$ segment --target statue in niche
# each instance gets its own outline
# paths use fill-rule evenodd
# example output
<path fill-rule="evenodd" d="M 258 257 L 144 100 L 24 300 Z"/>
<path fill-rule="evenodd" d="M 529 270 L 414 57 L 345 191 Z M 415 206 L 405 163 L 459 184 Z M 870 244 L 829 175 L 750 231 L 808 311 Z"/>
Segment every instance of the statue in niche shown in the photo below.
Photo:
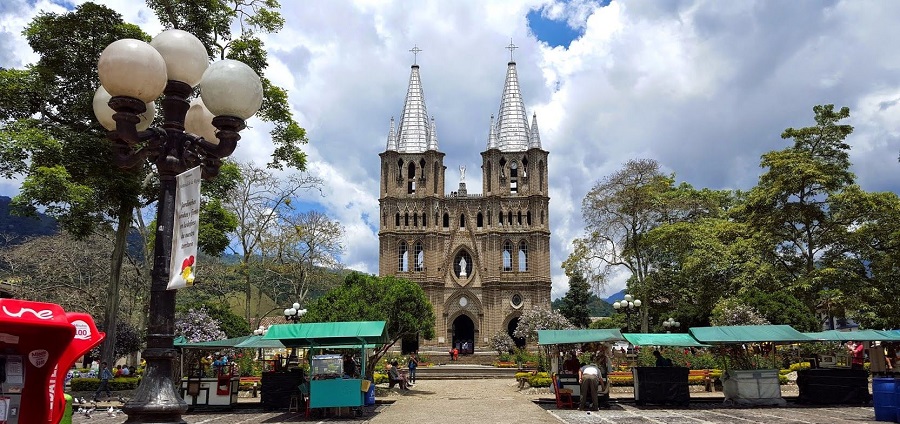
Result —
<path fill-rule="evenodd" d="M 464 256 L 460 258 L 459 267 L 460 265 L 460 270 L 459 277 L 467 277 L 467 271 L 466 273 L 467 263 L 466 259 Z"/>

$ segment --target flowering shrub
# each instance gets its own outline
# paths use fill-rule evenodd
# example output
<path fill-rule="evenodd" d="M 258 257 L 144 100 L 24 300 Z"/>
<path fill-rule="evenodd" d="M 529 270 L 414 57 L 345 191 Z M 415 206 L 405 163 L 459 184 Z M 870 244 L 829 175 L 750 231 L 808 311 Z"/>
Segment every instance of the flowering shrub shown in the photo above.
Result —
<path fill-rule="evenodd" d="M 183 336 L 190 342 L 199 342 L 221 340 L 226 338 L 225 333 L 220 329 L 218 321 L 211 317 L 205 308 L 201 308 L 198 310 L 192 309 L 176 314 L 175 323 L 175 334 Z"/>
<path fill-rule="evenodd" d="M 529 340 L 537 340 L 537 330 L 555 330 L 572 329 L 576 328 L 559 312 L 552 310 L 535 307 L 524 312 L 519 319 L 518 325 L 514 331 L 513 336 L 519 338 L 523 338 Z"/>
<path fill-rule="evenodd" d="M 719 302 L 713 309 L 710 319 L 711 325 L 716 326 L 751 325 L 767 325 L 771 323 L 766 319 L 754 308 L 748 305 L 742 303 L 735 299 L 726 299 Z"/>
<path fill-rule="evenodd" d="M 489 341 L 489 344 L 492 349 L 498 352 L 498 355 L 502 355 L 510 352 L 515 348 L 515 344 L 513 340 L 505 330 L 500 330 L 492 336 Z"/>

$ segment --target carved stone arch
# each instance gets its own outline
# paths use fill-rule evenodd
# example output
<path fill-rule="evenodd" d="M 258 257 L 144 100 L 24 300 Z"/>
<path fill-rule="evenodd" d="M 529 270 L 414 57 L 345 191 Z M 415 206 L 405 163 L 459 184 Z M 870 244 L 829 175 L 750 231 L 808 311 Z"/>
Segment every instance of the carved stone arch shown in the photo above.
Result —
<path fill-rule="evenodd" d="M 469 316 L 477 326 L 480 322 L 478 317 L 483 314 L 484 309 L 482 303 L 474 293 L 467 289 L 460 289 L 453 293 L 445 303 L 444 308 L 448 317 L 448 323 L 452 323 L 457 317 L 464 314 Z M 464 307 L 460 306 L 460 299 L 464 297 L 467 299 L 467 305 Z"/>
<path fill-rule="evenodd" d="M 447 258 L 443 268 L 449 275 L 453 281 L 457 282 L 460 286 L 464 286 L 471 282 L 481 266 L 477 251 L 474 247 L 463 244 L 454 249 Z M 461 275 L 460 262 L 460 256 L 465 256 L 467 265 L 465 276 Z"/>

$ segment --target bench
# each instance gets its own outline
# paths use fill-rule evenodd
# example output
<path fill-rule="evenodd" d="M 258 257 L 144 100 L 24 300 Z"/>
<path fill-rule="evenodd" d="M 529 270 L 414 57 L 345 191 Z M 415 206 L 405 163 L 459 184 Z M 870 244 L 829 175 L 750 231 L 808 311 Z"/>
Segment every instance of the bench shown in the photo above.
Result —
<path fill-rule="evenodd" d="M 693 369 L 689 371 L 689 376 L 688 378 L 689 382 L 696 379 L 700 379 L 705 388 L 707 392 L 712 392 L 712 380 L 710 376 L 710 369 Z"/>

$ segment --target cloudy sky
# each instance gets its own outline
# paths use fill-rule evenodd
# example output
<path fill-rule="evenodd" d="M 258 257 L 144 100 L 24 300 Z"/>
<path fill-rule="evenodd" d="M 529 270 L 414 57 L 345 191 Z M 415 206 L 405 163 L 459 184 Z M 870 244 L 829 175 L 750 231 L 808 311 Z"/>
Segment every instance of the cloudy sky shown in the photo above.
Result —
<path fill-rule="evenodd" d="M 537 113 L 544 148 L 550 152 L 549 170 L 553 297 L 564 295 L 568 285 L 559 265 L 570 252 L 570 241 L 582 233 L 581 200 L 593 183 L 635 158 L 654 158 L 680 181 L 715 189 L 748 189 L 758 181 L 760 154 L 789 145 L 779 137 L 784 128 L 813 125 L 813 105 L 830 103 L 851 108 L 851 156 L 859 182 L 866 190 L 897 190 L 900 125 L 900 26 L 900 1 L 614 1 L 610 2 L 535 0 L 499 1 L 283 0 L 285 29 L 265 39 L 270 56 L 269 78 L 288 91 L 297 119 L 309 134 L 310 171 L 326 179 L 324 196 L 312 195 L 305 202 L 338 218 L 347 228 L 345 263 L 352 268 L 376 273 L 379 157 L 385 146 L 390 118 L 401 114 L 415 44 L 424 51 L 417 56 L 429 112 L 435 116 L 440 148 L 446 155 L 448 189 L 456 186 L 459 165 L 467 165 L 470 193 L 480 190 L 480 153 L 485 148 L 490 116 L 498 110 L 509 52 L 503 48 L 513 40 L 520 81 L 528 114 Z M 20 35 L 23 28 L 39 10 L 64 11 L 73 2 L 6 0 L 0 3 L 0 67 L 20 67 L 37 59 Z M 235 156 L 264 163 L 272 149 L 266 142 L 267 126 L 256 120 L 245 134 Z M 140 0 L 102 1 L 153 35 L 162 28 Z M 13 195 L 19 185 L 14 181 L 0 181 L 0 194 Z M 615 281 L 607 294 L 620 290 L 623 282 Z"/>

